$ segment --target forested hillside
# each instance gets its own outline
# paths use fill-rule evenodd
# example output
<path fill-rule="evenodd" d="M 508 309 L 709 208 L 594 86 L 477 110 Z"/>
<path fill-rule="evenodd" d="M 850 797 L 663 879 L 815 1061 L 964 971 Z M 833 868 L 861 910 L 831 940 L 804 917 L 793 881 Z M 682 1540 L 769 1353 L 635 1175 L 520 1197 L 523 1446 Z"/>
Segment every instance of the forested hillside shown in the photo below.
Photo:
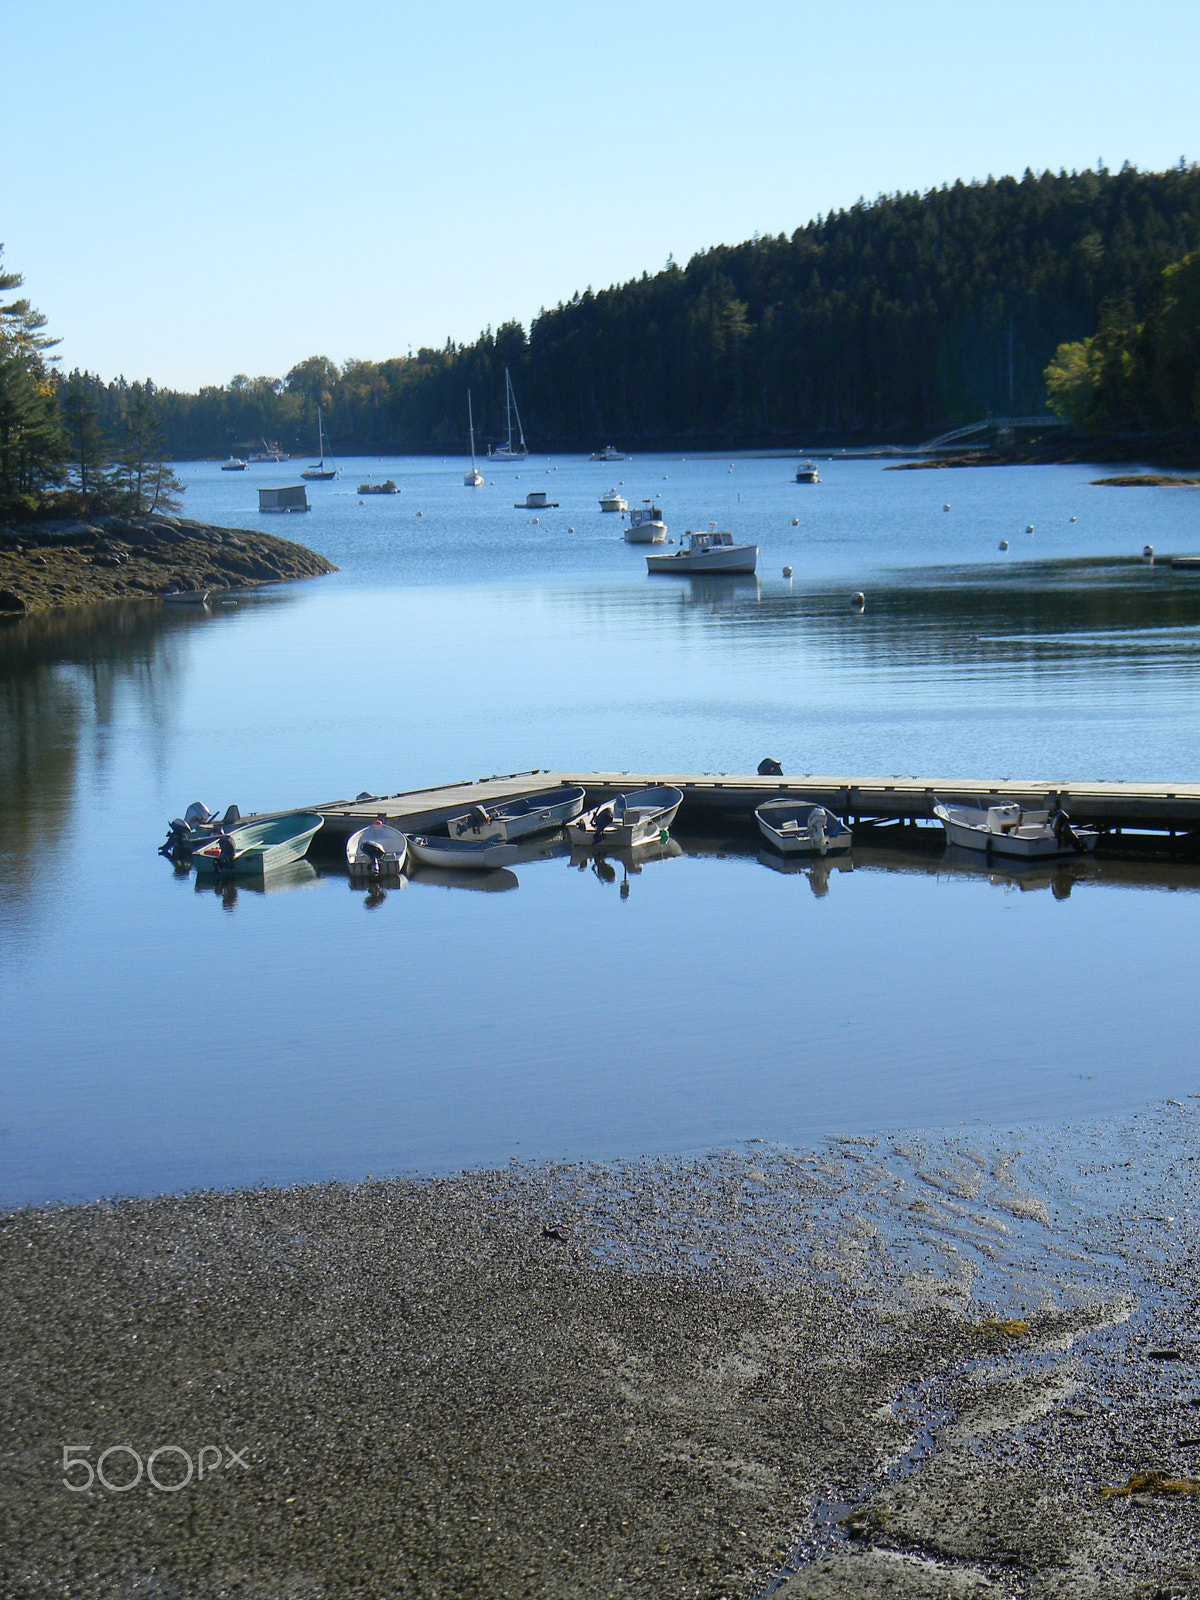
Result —
<path fill-rule="evenodd" d="M 0 304 L 0 500 L 60 482 L 72 458 L 71 482 L 85 491 L 108 451 L 140 496 L 149 444 L 178 459 L 257 449 L 268 439 L 292 454 L 313 450 L 318 402 L 335 449 L 341 454 L 463 449 L 470 387 L 480 445 L 503 436 L 505 366 L 510 367 L 528 440 L 535 449 L 593 448 L 609 441 L 628 449 L 897 440 L 911 443 L 979 416 L 1040 413 L 1049 402 L 1092 427 L 1131 428 L 1200 422 L 1197 267 L 1184 259 L 1200 248 L 1200 167 L 1181 165 L 1164 173 L 1090 171 L 1005 178 L 862 202 L 785 235 L 714 248 L 618 287 L 576 294 L 524 327 L 510 322 L 468 344 L 338 367 L 320 355 L 302 360 L 283 377 L 238 377 L 190 395 L 54 370 L 42 318 L 24 299 Z M 20 284 L 9 272 L 0 290 Z"/>

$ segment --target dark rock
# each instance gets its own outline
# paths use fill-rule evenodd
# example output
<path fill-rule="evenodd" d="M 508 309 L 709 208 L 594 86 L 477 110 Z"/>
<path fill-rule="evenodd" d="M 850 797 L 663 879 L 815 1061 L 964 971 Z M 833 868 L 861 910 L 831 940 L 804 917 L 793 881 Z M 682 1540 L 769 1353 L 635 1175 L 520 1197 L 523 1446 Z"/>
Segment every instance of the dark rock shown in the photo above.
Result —
<path fill-rule="evenodd" d="M 24 615 L 27 610 L 26 602 L 21 596 L 11 589 L 0 589 L 0 613 L 11 615 Z"/>

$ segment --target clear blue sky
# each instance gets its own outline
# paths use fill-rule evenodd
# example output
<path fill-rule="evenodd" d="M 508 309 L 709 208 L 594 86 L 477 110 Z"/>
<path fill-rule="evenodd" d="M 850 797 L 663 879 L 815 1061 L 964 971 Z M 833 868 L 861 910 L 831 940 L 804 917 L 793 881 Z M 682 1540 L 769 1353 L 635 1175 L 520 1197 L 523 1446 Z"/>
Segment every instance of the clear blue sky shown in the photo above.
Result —
<path fill-rule="evenodd" d="M 6 267 L 25 272 L 27 291 L 61 337 L 63 363 L 184 388 L 227 381 L 234 372 L 279 375 L 308 354 L 381 359 L 517 317 L 528 325 L 541 306 L 642 273 L 711 245 L 786 230 L 866 196 L 1009 172 L 1131 163 L 1155 170 L 1198 155 L 1200 5 L 1193 1 L 1011 3 L 685 4 L 421 3 L 207 0 L 203 6 L 80 0 L 0 7 L 4 63 L 0 108 L 0 231 Z"/>

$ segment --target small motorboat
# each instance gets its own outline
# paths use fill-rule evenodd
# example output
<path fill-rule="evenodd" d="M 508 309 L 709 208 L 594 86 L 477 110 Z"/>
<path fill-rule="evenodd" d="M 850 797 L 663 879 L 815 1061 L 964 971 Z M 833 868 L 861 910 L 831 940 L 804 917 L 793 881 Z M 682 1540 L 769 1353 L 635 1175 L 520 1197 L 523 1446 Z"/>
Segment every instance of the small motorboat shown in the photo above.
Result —
<path fill-rule="evenodd" d="M 589 457 L 589 462 L 622 462 L 626 459 L 625 455 L 609 443 L 602 450 L 592 453 Z"/>
<path fill-rule="evenodd" d="M 943 823 L 948 844 L 999 855 L 1028 858 L 1064 856 L 1094 852 L 1099 835 L 1096 829 L 1074 828 L 1062 807 L 1055 810 L 1026 808 L 1017 802 L 991 806 L 949 805 L 935 798 L 934 814 Z"/>
<path fill-rule="evenodd" d="M 846 823 L 820 805 L 802 802 L 783 796 L 768 800 L 756 808 L 755 816 L 762 838 L 783 855 L 820 855 L 849 849 L 852 843 L 852 831 Z"/>
<path fill-rule="evenodd" d="M 579 816 L 566 826 L 571 845 L 612 850 L 630 849 L 665 837 L 683 800 L 682 791 L 672 786 L 656 786 L 621 794 Z"/>
<path fill-rule="evenodd" d="M 357 492 L 361 496 L 372 494 L 379 495 L 387 495 L 399 493 L 398 487 L 393 479 L 389 478 L 378 484 L 369 482 L 359 483 Z"/>
<path fill-rule="evenodd" d="M 517 846 L 497 838 L 455 838 L 421 835 L 410 835 L 408 840 L 409 852 L 415 860 L 427 866 L 449 869 L 490 870 L 507 867 L 517 858 Z"/>
<path fill-rule="evenodd" d="M 358 879 L 388 877 L 398 877 L 405 864 L 408 844 L 406 835 L 398 829 L 390 826 L 381 815 L 371 824 L 350 835 L 346 843 L 346 859 L 351 878 Z"/>
<path fill-rule="evenodd" d="M 465 814 L 449 819 L 447 828 L 451 838 L 515 840 L 561 827 L 580 814 L 584 805 L 587 791 L 581 786 L 564 786 L 498 805 L 489 807 L 478 805 Z"/>
<path fill-rule="evenodd" d="M 210 595 L 210 590 L 200 590 L 188 591 L 172 589 L 163 592 L 160 597 L 165 603 L 180 605 L 203 605 L 208 602 Z"/>
<path fill-rule="evenodd" d="M 629 514 L 629 524 L 624 533 L 625 542 L 636 543 L 664 543 L 667 536 L 667 529 L 661 509 L 651 499 L 645 498 L 642 507 L 634 507 Z"/>
<path fill-rule="evenodd" d="M 817 466 L 815 462 L 808 460 L 798 466 L 795 476 L 796 483 L 815 484 L 820 482 Z"/>
<path fill-rule="evenodd" d="M 236 804 L 231 804 L 221 818 L 197 800 L 188 806 L 182 818 L 176 817 L 169 822 L 167 839 L 160 848 L 160 854 L 177 861 L 187 860 L 198 846 L 209 843 L 223 830 L 234 829 L 241 821 L 241 814 Z"/>
<path fill-rule="evenodd" d="M 628 504 L 625 498 L 620 494 L 616 488 L 612 488 L 605 494 L 601 496 L 599 501 L 601 512 L 625 513 L 628 509 Z"/>
<path fill-rule="evenodd" d="M 244 459 L 231 456 L 226 462 L 222 464 L 221 470 L 226 472 L 241 471 L 247 470 L 248 462 Z"/>
<path fill-rule="evenodd" d="M 729 531 L 717 531 L 715 524 L 705 532 L 687 531 L 688 547 L 669 554 L 655 554 L 646 556 L 648 572 L 685 573 L 754 574 L 756 568 L 758 545 L 737 545 Z"/>
<path fill-rule="evenodd" d="M 325 823 L 321 814 L 300 812 L 271 819 L 247 822 L 219 832 L 212 842 L 194 850 L 192 862 L 200 872 L 214 872 L 229 876 L 238 876 L 258 874 L 303 858 L 313 837 Z"/>

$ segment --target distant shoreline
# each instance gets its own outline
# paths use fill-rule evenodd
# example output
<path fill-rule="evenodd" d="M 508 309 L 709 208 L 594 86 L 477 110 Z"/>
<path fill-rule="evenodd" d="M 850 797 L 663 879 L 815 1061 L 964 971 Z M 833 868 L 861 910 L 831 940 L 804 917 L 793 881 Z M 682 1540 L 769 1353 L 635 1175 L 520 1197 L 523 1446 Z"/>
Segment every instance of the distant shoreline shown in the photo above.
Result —
<path fill-rule="evenodd" d="M 0 530 L 0 620 L 17 620 L 29 614 L 114 599 L 157 599 L 169 593 L 242 590 L 269 583 L 327 574 L 338 570 L 322 556 L 297 543 L 257 531 L 221 528 L 168 515 L 126 516 L 105 515 L 90 521 L 40 521 Z"/>

